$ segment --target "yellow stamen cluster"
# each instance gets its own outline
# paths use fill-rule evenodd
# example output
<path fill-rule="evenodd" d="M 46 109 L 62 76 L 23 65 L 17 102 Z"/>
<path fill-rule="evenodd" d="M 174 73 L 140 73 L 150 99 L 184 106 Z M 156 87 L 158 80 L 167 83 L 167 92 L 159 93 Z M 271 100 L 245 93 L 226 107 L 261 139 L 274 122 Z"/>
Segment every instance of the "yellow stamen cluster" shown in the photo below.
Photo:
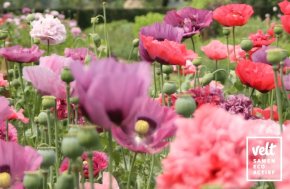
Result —
<path fill-rule="evenodd" d="M 3 189 L 8 188 L 9 188 L 9 187 L 11 183 L 11 177 L 9 173 L 5 172 L 1 173 L 0 174 L 0 188 L 5 188 Z"/>
<path fill-rule="evenodd" d="M 144 120 L 138 120 L 135 124 L 135 132 L 136 132 L 140 135 L 144 135 L 148 133 L 149 129 L 150 126 L 148 122 Z"/>

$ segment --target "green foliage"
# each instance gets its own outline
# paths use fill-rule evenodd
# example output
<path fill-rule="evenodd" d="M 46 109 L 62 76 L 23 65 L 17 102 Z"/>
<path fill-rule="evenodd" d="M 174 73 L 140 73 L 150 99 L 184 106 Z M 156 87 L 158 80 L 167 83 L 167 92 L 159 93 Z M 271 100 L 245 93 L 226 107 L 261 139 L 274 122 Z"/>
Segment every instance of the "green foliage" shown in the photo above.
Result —
<path fill-rule="evenodd" d="M 134 35 L 137 36 L 138 36 L 138 33 L 140 29 L 144 26 L 153 24 L 154 23 L 159 22 L 163 20 L 164 15 L 159 13 L 152 13 L 150 12 L 145 15 L 141 16 L 136 16 L 135 18 L 134 29 L 133 27 Z"/>

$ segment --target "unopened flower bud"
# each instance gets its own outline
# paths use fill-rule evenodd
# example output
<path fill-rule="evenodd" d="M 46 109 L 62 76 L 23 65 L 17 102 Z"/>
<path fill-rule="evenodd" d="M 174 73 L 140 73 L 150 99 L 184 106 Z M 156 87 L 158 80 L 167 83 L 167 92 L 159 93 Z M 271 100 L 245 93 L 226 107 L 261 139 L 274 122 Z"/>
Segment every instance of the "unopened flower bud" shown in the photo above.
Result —
<path fill-rule="evenodd" d="M 38 114 L 38 120 L 40 124 L 45 125 L 47 124 L 47 120 L 48 118 L 47 113 L 43 112 L 40 112 L 39 116 Z"/>
<path fill-rule="evenodd" d="M 35 15 L 33 14 L 28 14 L 26 17 L 26 22 L 29 23 L 35 20 Z"/>
<path fill-rule="evenodd" d="M 204 75 L 201 80 L 201 85 L 204 86 L 209 84 L 214 78 L 214 74 L 212 73 L 208 73 Z"/>
<path fill-rule="evenodd" d="M 63 81 L 67 83 L 71 83 L 70 82 L 74 81 L 74 79 L 70 69 L 67 67 L 66 67 L 62 70 L 61 75 L 62 82 Z"/>
<path fill-rule="evenodd" d="M 177 88 L 175 83 L 173 82 L 166 82 L 165 84 L 164 82 L 163 91 L 164 93 L 168 95 L 174 94 L 176 92 Z"/>
<path fill-rule="evenodd" d="M 230 28 L 224 27 L 223 29 L 223 33 L 225 36 L 229 36 L 230 32 Z"/>
<path fill-rule="evenodd" d="M 241 49 L 247 52 L 251 50 L 253 46 L 253 42 L 249 39 L 243 39 L 240 44 Z"/>
<path fill-rule="evenodd" d="M 171 74 L 173 71 L 173 66 L 171 65 L 164 65 L 163 68 L 163 73 L 167 74 Z"/>
<path fill-rule="evenodd" d="M 267 55 L 266 57 L 268 62 L 272 63 L 273 64 L 278 64 L 288 56 L 288 52 L 286 50 L 278 48 L 273 48 L 275 49 L 269 49 L 266 51 Z"/>
<path fill-rule="evenodd" d="M 283 31 L 283 27 L 282 29 L 281 25 L 275 25 L 274 28 L 274 33 L 277 35 L 281 35 Z"/>
<path fill-rule="evenodd" d="M 134 47 L 138 47 L 139 45 L 139 40 L 140 39 L 136 38 L 132 41 L 132 43 Z"/>
<path fill-rule="evenodd" d="M 13 77 L 14 75 L 14 69 L 9 69 L 8 72 L 9 77 Z"/>
<path fill-rule="evenodd" d="M 62 141 L 61 150 L 62 148 L 63 155 L 72 159 L 76 159 L 78 157 L 82 155 L 83 151 L 83 149 L 80 144 L 78 139 L 74 136 L 65 136 Z"/>
<path fill-rule="evenodd" d="M 53 96 L 43 96 L 42 99 L 42 105 L 43 109 L 48 110 L 46 109 L 54 108 L 56 104 L 56 98 Z"/>
<path fill-rule="evenodd" d="M 100 19 L 96 16 L 97 17 L 92 17 L 91 20 L 91 24 L 98 24 L 99 20 Z"/>
<path fill-rule="evenodd" d="M 202 63 L 202 58 L 200 57 L 198 57 L 196 58 L 192 61 L 192 64 L 195 66 L 200 66 Z"/>
<path fill-rule="evenodd" d="M 194 100 L 191 96 L 182 96 L 178 98 L 175 103 L 175 109 L 177 113 L 185 117 L 191 117 L 196 108 L 196 104 Z"/>
<path fill-rule="evenodd" d="M 82 146 L 86 149 L 93 149 L 98 147 L 99 141 L 98 132 L 97 134 L 96 127 L 94 126 L 85 126 L 81 127 L 77 135 L 77 138 L 81 146 Z"/>
<path fill-rule="evenodd" d="M 77 135 L 80 130 L 78 125 L 69 125 L 69 127 L 68 134 L 71 135 L 77 136 Z"/>
<path fill-rule="evenodd" d="M 191 86 L 190 87 L 190 82 L 188 81 L 186 81 L 181 84 L 181 88 L 184 92 L 185 91 L 189 90 Z"/>
<path fill-rule="evenodd" d="M 12 80 L 10 84 L 12 84 L 10 85 L 16 88 L 20 86 L 20 82 L 19 79 L 16 79 Z"/>
<path fill-rule="evenodd" d="M 41 149 L 39 150 L 38 151 L 38 152 L 43 158 L 41 165 L 42 168 L 47 169 L 51 166 L 54 165 L 56 159 L 55 154 L 55 152 L 51 149 Z"/>
<path fill-rule="evenodd" d="M 37 45 L 40 44 L 41 40 L 37 38 L 33 38 L 33 43 Z"/>
<path fill-rule="evenodd" d="M 150 126 L 148 122 L 144 120 L 138 120 L 135 124 L 135 132 L 139 134 L 140 135 L 146 135 L 148 133 Z"/>
<path fill-rule="evenodd" d="M 96 47 L 97 48 L 101 46 L 101 40 L 100 36 L 96 33 L 92 33 L 94 34 L 90 34 L 91 37 L 94 43 L 94 44 Z"/>
<path fill-rule="evenodd" d="M 43 181 L 41 175 L 37 172 L 26 172 L 24 178 L 23 183 L 26 189 L 38 189 L 42 187 L 42 183 Z"/>
<path fill-rule="evenodd" d="M 77 97 L 71 97 L 70 99 L 70 103 L 73 104 L 77 105 L 78 103 L 79 105 L 79 98 Z"/>
<path fill-rule="evenodd" d="M 0 30 L 0 40 L 5 40 L 8 36 L 8 32 L 6 31 Z"/>
<path fill-rule="evenodd" d="M 74 179 L 72 175 L 65 173 L 63 173 L 63 174 L 59 176 L 55 185 L 55 189 L 73 189 L 74 187 Z"/>

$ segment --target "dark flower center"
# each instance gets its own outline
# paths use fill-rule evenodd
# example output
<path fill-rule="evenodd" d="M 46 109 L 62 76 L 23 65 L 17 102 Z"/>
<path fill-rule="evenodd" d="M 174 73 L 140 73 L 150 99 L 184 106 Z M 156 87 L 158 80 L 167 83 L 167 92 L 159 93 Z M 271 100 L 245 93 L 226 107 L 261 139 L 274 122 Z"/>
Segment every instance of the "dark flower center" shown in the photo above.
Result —
<path fill-rule="evenodd" d="M 0 165 L 0 173 L 5 173 L 3 172 L 10 173 L 10 166 L 8 165 Z"/>
<path fill-rule="evenodd" d="M 117 109 L 118 110 L 113 110 L 107 111 L 107 113 L 109 117 L 112 122 L 118 125 L 122 125 L 121 124 L 123 120 L 123 115 L 122 111 Z"/>

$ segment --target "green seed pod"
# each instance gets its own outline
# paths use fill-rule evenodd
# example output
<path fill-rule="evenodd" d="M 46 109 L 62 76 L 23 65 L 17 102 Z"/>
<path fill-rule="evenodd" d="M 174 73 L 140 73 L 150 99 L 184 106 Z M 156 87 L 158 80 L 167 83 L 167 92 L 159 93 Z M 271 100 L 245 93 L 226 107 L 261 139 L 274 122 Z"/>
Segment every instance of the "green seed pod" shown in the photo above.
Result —
<path fill-rule="evenodd" d="M 177 88 L 175 83 L 173 82 L 166 82 L 165 84 L 164 82 L 163 91 L 164 93 L 168 95 L 174 94 L 176 92 Z"/>
<path fill-rule="evenodd" d="M 40 112 L 39 116 L 38 114 L 38 120 L 40 124 L 45 125 L 47 124 L 47 120 L 48 118 L 47 113 L 43 112 Z"/>
<path fill-rule="evenodd" d="M 272 63 L 273 64 L 278 64 L 288 56 L 288 52 L 286 50 L 278 48 L 273 48 L 275 49 L 269 49 L 266 51 L 267 55 L 266 57 L 268 62 Z"/>
<path fill-rule="evenodd" d="M 38 152 L 43 158 L 41 165 L 42 168 L 47 169 L 51 166 L 54 165 L 55 161 L 56 161 L 55 152 L 51 149 L 41 149 L 39 150 L 38 151 Z"/>
<path fill-rule="evenodd" d="M 63 138 L 61 148 L 64 155 L 64 156 L 68 157 L 72 159 L 76 159 L 78 157 L 82 155 L 83 151 L 83 149 L 80 144 L 78 139 L 74 136 L 67 136 Z"/>
<path fill-rule="evenodd" d="M 1 30 L 0 33 L 0 40 L 5 40 L 8 36 L 8 32 L 6 31 Z"/>
<path fill-rule="evenodd" d="M 42 187 L 42 183 L 43 181 L 41 175 L 37 172 L 26 172 L 24 178 L 23 183 L 26 189 L 38 189 Z"/>
<path fill-rule="evenodd" d="M 253 46 L 253 42 L 249 39 L 243 39 L 240 44 L 241 49 L 247 52 L 251 50 Z"/>
<path fill-rule="evenodd" d="M 90 35 L 94 43 L 94 44 L 96 47 L 97 48 L 101 46 L 101 40 L 100 36 L 96 33 L 91 33 Z"/>
<path fill-rule="evenodd" d="M 223 35 L 228 36 L 229 36 L 230 32 L 230 28 L 227 27 L 223 27 Z"/>
<path fill-rule="evenodd" d="M 42 105 L 43 109 L 48 110 L 46 109 L 54 108 L 56 104 L 56 98 L 53 96 L 43 96 L 42 99 Z"/>
<path fill-rule="evenodd" d="M 26 22 L 29 23 L 35 20 L 35 15 L 33 14 L 28 14 L 26 17 Z"/>
<path fill-rule="evenodd" d="M 38 38 L 33 38 L 33 43 L 37 45 L 40 44 L 40 39 Z"/>
<path fill-rule="evenodd" d="M 74 81 L 74 79 L 70 69 L 67 67 L 66 67 L 62 70 L 61 75 L 62 82 L 63 81 L 67 83 L 71 83 L 70 82 Z"/>
<path fill-rule="evenodd" d="M 173 71 L 173 66 L 171 65 L 164 65 L 163 68 L 163 73 L 167 74 L 171 74 Z"/>
<path fill-rule="evenodd" d="M 191 117 L 196 108 L 196 104 L 194 99 L 190 96 L 182 96 L 178 98 L 175 103 L 175 109 L 177 113 L 185 117 Z"/>
<path fill-rule="evenodd" d="M 73 104 L 77 105 L 78 103 L 79 105 L 79 98 L 77 97 L 71 97 L 70 99 L 70 103 Z"/>
<path fill-rule="evenodd" d="M 192 64 L 195 66 L 200 66 L 202 63 L 202 58 L 200 57 L 198 57 L 196 58 L 192 61 Z"/>
<path fill-rule="evenodd" d="M 16 88 L 20 86 L 21 85 L 19 79 L 15 79 L 11 81 L 11 86 L 15 87 Z"/>
<path fill-rule="evenodd" d="M 74 187 L 74 179 L 72 175 L 65 173 L 63 173 L 63 174 L 59 176 L 55 185 L 55 189 L 73 189 Z"/>
<path fill-rule="evenodd" d="M 274 28 L 274 33 L 277 35 L 281 35 L 283 32 L 283 27 L 282 29 L 281 25 L 275 25 Z"/>
<path fill-rule="evenodd" d="M 99 142 L 99 137 L 95 126 L 85 126 L 81 127 L 77 135 L 77 138 L 81 146 L 82 146 L 86 149 L 94 150 L 95 147 L 95 150 L 98 146 Z"/>

